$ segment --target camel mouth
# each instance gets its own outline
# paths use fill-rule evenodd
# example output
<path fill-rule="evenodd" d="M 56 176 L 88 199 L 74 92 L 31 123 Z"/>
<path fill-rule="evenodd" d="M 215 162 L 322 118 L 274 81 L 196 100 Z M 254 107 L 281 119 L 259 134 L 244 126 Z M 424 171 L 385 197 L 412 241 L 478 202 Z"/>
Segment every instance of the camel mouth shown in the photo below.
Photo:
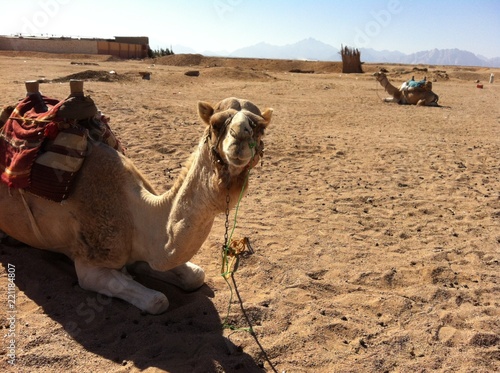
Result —
<path fill-rule="evenodd" d="M 238 167 L 243 167 L 249 164 L 254 156 L 253 152 L 251 150 L 249 146 L 247 151 L 237 150 L 244 146 L 243 144 L 232 144 L 232 148 L 236 151 L 232 152 L 227 152 L 225 157 L 228 164 Z"/>
<path fill-rule="evenodd" d="M 241 158 L 232 158 L 228 157 L 227 160 L 229 164 L 238 167 L 243 167 L 250 163 L 251 158 L 239 159 Z"/>

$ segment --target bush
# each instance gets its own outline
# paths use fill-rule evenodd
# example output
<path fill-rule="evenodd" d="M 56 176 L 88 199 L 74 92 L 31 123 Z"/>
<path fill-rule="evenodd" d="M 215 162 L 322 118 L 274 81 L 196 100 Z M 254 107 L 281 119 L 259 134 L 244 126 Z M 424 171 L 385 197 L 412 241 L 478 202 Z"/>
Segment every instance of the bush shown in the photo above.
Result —
<path fill-rule="evenodd" d="M 148 57 L 153 58 L 155 58 L 169 55 L 173 55 L 174 53 L 171 47 L 169 50 L 168 48 L 164 49 L 162 48 L 154 50 L 148 47 Z"/>

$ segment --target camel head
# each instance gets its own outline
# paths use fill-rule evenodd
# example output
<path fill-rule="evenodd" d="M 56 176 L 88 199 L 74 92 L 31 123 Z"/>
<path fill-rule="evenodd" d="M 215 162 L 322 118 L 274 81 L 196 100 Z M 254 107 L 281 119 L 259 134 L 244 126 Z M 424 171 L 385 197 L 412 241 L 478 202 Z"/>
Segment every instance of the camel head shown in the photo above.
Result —
<path fill-rule="evenodd" d="M 376 79 L 376 80 L 380 82 L 386 78 L 386 76 L 384 72 L 380 71 L 379 72 L 375 72 L 373 75 Z"/>
<path fill-rule="evenodd" d="M 254 167 L 262 156 L 264 146 L 262 140 L 265 130 L 270 122 L 273 110 L 268 108 L 262 112 L 250 101 L 234 98 L 227 98 L 214 106 L 205 102 L 199 102 L 198 107 L 198 112 L 200 117 L 209 127 L 209 136 L 212 146 L 212 151 L 218 163 L 228 166 L 230 173 L 238 173 L 245 169 Z"/>

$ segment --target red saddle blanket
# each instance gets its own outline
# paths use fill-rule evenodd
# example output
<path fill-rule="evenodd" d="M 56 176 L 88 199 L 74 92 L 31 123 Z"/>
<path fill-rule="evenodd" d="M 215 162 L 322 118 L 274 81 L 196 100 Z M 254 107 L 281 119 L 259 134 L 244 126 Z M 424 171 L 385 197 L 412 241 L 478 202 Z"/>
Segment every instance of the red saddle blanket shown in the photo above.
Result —
<path fill-rule="evenodd" d="M 16 107 L 0 130 L 0 181 L 6 184 L 11 188 L 21 188 L 40 196 L 58 202 L 68 198 L 77 174 L 85 158 L 89 136 L 105 143 L 123 152 L 120 144 L 105 121 L 93 117 L 84 119 L 68 119 L 60 115 L 69 112 L 63 108 L 69 107 L 68 102 L 75 106 L 74 101 L 64 100 L 60 101 L 36 94 L 31 94 L 21 101 Z M 89 107 L 88 100 L 92 102 L 89 98 L 84 104 Z"/>

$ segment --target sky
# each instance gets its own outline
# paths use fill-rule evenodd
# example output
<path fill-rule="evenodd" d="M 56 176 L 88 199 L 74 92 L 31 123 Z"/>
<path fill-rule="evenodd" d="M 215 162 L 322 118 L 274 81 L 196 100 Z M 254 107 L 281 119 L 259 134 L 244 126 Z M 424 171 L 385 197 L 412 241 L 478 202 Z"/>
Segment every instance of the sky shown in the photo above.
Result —
<path fill-rule="evenodd" d="M 397 50 L 407 54 L 425 50 L 458 48 L 489 58 L 500 57 L 500 0 L 492 0 L 309 0 L 119 0 L 27 0 L 7 1 L 0 2 L 0 13 L 4 15 L 0 27 L 0 35 L 10 35 L 14 34 L 109 38 L 116 36 L 149 36 L 151 49 L 172 48 L 176 53 L 176 46 L 189 47 L 199 54 L 207 51 L 218 52 L 229 52 L 263 42 L 279 46 L 292 44 L 307 38 L 313 38 L 338 48 L 343 44 L 351 47 L 381 50 Z"/>

